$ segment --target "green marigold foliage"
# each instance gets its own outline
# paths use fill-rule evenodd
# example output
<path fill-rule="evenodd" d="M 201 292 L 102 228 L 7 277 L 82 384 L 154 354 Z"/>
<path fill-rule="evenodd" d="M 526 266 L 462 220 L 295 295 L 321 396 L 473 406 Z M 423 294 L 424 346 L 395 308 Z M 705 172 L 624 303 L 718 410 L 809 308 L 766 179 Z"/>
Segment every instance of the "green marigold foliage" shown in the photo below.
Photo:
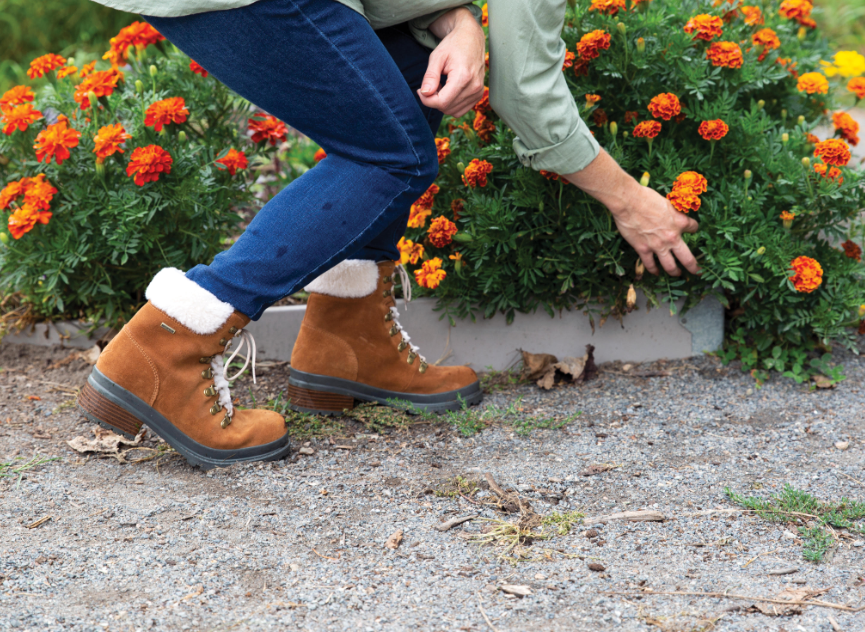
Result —
<path fill-rule="evenodd" d="M 241 217 L 234 210 L 249 205 L 253 197 L 246 180 L 247 169 L 233 175 L 216 162 L 232 148 L 245 152 L 250 164 L 271 145 L 253 145 L 238 132 L 246 129 L 247 118 L 252 115 L 247 104 L 214 79 L 191 72 L 189 58 L 164 41 L 137 51 L 130 46 L 129 66 L 122 66 L 123 78 L 111 95 L 98 97 L 98 109 L 81 109 L 74 95 L 82 80 L 77 73 L 58 80 L 55 71 L 47 73 L 32 105 L 45 116 L 24 130 L 0 135 L 0 186 L 42 173 L 57 191 L 50 204 L 51 217 L 47 224 L 40 223 L 16 239 L 5 231 L 0 236 L 0 287 L 4 296 L 19 291 L 40 316 L 51 318 L 82 318 L 122 323 L 143 303 L 143 291 L 157 270 L 169 266 L 185 269 L 209 260 L 222 249 L 227 238 L 237 232 Z M 64 115 L 70 127 L 81 133 L 78 145 L 69 149 L 70 157 L 61 164 L 38 162 L 33 145 L 38 134 Z M 137 186 L 126 170 L 135 148 L 157 145 L 171 154 L 171 173 L 160 173 L 157 180 Z M 152 103 L 172 97 L 182 97 L 190 114 L 184 123 L 168 123 L 160 133 L 145 124 L 145 112 Z M 120 123 L 131 138 L 122 145 L 124 151 L 107 157 L 99 168 L 93 140 L 101 127 Z M 16 205 L 11 204 L 1 213 L 5 225 Z M 99 60 L 95 70 L 110 70 L 108 62 Z"/>
<path fill-rule="evenodd" d="M 577 53 L 564 73 L 586 121 L 600 143 L 637 180 L 649 173 L 649 185 L 666 195 L 681 172 L 697 171 L 709 181 L 700 209 L 689 214 L 700 222 L 699 233 L 684 237 L 698 258 L 704 274 L 677 278 L 638 273 L 636 252 L 621 238 L 607 209 L 570 184 L 522 167 L 511 150 L 514 134 L 489 111 L 485 122 L 475 111 L 460 120 L 445 120 L 440 135 L 448 137 L 450 153 L 441 164 L 433 210 L 423 228 L 410 228 L 406 238 L 425 247 L 425 258 L 440 258 L 448 275 L 431 294 L 440 298 L 446 314 L 464 317 L 544 310 L 579 309 L 594 317 L 626 315 L 628 288 L 642 289 L 652 305 L 684 299 L 686 308 L 713 293 L 729 308 L 728 360 L 740 356 L 746 369 L 779 370 L 800 380 L 826 364 L 806 365 L 807 351 L 836 342 L 853 350 L 860 306 L 865 300 L 862 264 L 842 251 L 837 244 L 851 237 L 860 243 L 864 232 L 857 222 L 865 201 L 862 171 L 842 166 L 840 179 L 817 175 L 812 132 L 826 136 L 836 110 L 835 91 L 854 101 L 846 89 L 848 77 L 836 74 L 828 94 L 807 94 L 797 89 L 797 74 L 822 70 L 821 60 L 832 60 L 834 52 L 815 30 L 778 15 L 778 2 L 760 3 L 766 24 L 748 25 L 740 12 L 727 15 L 730 5 L 714 8 L 710 2 L 654 0 L 613 16 L 589 8 L 589 0 L 581 0 L 568 12 L 563 37 L 572 53 L 583 36 L 598 29 L 610 35 L 610 47 L 585 66 Z M 723 18 L 723 35 L 712 40 L 740 43 L 744 64 L 738 69 L 714 66 L 706 56 L 709 44 L 683 30 L 690 17 L 703 13 Z M 799 292 L 790 281 L 792 260 L 803 256 L 815 259 L 823 269 L 822 284 L 811 293 Z M 438 249 L 430 239 L 430 222 L 441 215 L 454 221 L 452 204 L 462 205 L 452 243 Z M 647 107 L 652 99 L 663 92 L 677 95 L 682 113 L 668 121 L 654 118 Z M 465 186 L 463 170 L 476 158 L 494 166 L 486 186 Z M 730 131 L 718 141 L 705 140 L 698 131 L 701 122 L 722 119 Z M 637 121 L 658 120 L 664 127 L 652 143 L 632 135 Z M 767 51 L 751 42 L 755 32 L 766 27 L 775 30 L 781 47 Z M 791 227 L 786 229 L 780 215 L 785 211 L 796 214 Z M 586 94 L 602 97 L 589 105 Z M 463 261 L 450 259 L 458 251 Z"/>

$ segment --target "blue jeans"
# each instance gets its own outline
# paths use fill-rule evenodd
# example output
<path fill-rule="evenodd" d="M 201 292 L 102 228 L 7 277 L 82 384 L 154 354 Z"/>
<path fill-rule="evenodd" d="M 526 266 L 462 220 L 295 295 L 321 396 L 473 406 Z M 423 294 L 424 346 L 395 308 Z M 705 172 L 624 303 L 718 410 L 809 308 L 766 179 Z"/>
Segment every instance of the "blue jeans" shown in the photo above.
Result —
<path fill-rule="evenodd" d="M 430 186 L 439 171 L 434 136 L 443 115 L 422 105 L 417 97 L 430 52 L 398 26 L 375 32 L 361 15 L 333 0 L 262 0 L 246 7 L 173 18 L 145 17 L 156 29 L 229 88 L 313 139 L 328 153 L 326 158 L 279 193 L 261 209 L 231 249 L 217 255 L 210 265 L 197 265 L 186 276 L 255 321 L 267 306 L 297 290 L 344 259 L 398 260 L 396 244 L 405 231 L 411 204 Z"/>

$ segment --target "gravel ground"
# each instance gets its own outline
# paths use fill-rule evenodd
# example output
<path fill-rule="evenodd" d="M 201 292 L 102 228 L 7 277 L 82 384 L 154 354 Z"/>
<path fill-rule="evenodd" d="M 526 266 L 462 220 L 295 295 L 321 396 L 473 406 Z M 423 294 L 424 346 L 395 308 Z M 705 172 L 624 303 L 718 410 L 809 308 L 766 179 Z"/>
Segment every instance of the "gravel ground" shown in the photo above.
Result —
<path fill-rule="evenodd" d="M 488 396 L 485 405 L 521 407 L 520 418 L 579 416 L 562 429 L 535 430 L 526 438 L 501 422 L 468 439 L 446 423 L 422 423 L 377 434 L 351 421 L 335 437 L 311 439 L 313 454 L 275 463 L 202 472 L 171 453 L 136 464 L 73 452 L 65 442 L 77 436 L 92 438 L 92 430 L 71 405 L 90 368 L 84 360 L 69 360 L 71 351 L 0 344 L 0 462 L 22 463 L 36 453 L 60 458 L 0 482 L 0 630 L 545 630 L 865 630 L 865 615 L 809 606 L 799 614 L 777 617 L 755 612 L 751 601 L 685 596 L 640 596 L 639 590 L 713 592 L 772 597 L 787 587 L 826 589 L 825 601 L 856 606 L 863 604 L 865 548 L 858 536 L 842 533 L 827 562 L 805 562 L 796 525 L 766 522 L 753 514 L 705 511 L 734 508 L 723 488 L 756 495 L 775 493 L 787 483 L 827 500 L 864 497 L 862 358 L 842 355 L 848 378 L 835 389 L 814 391 L 777 377 L 758 390 L 750 377 L 709 357 L 634 367 L 627 375 L 620 364 L 603 366 L 599 378 L 582 386 L 562 386 L 548 392 L 524 385 Z M 441 533 L 432 527 L 450 518 L 471 514 L 513 522 L 517 518 L 486 505 L 493 497 L 482 480 L 488 471 L 502 487 L 516 490 L 542 515 L 580 511 L 592 517 L 625 510 L 654 509 L 668 517 L 662 522 L 588 524 L 521 548 L 527 559 L 516 562 L 503 558 L 504 548 L 469 541 L 494 523 L 475 520 Z M 258 387 L 250 391 L 245 383 L 234 391 L 263 401 L 285 388 L 286 367 L 262 369 Z M 478 490 L 459 497 L 450 483 L 457 476 L 481 482 Z M 152 457 L 160 445 L 151 437 L 127 459 Z M 529 586 L 532 594 L 520 599 L 501 591 L 502 584 Z M 614 464 L 614 469 L 592 476 L 580 475 L 589 465 Z M 405 536 L 396 551 L 385 547 L 386 539 L 399 529 Z M 663 377 L 634 377 L 651 371 Z"/>

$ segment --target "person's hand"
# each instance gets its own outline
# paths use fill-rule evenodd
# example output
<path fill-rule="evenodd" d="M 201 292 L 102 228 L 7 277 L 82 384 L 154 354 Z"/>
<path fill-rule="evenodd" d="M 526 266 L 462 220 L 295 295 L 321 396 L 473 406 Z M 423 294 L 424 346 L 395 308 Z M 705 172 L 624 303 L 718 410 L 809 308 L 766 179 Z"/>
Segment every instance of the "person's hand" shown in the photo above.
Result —
<path fill-rule="evenodd" d="M 699 227 L 695 220 L 676 210 L 668 200 L 652 189 L 640 185 L 635 179 L 625 172 L 608 153 L 602 149 L 596 159 L 581 171 L 564 176 L 568 180 L 604 204 L 611 212 L 621 235 L 635 249 L 649 272 L 656 275 L 660 272 L 655 261 L 656 256 L 664 270 L 672 276 L 680 276 L 681 272 L 675 263 L 677 259 L 692 274 L 700 274 L 699 266 L 694 256 L 681 237 L 683 233 L 696 233 Z"/>
<path fill-rule="evenodd" d="M 428 67 L 418 94 L 423 104 L 451 116 L 459 117 L 465 114 L 481 99 L 484 89 L 485 57 L 485 36 L 482 28 L 468 9 L 457 8 L 442 16 L 430 26 L 430 31 L 442 41 L 430 55 Z M 447 75 L 446 85 L 441 86 L 441 75 Z"/>

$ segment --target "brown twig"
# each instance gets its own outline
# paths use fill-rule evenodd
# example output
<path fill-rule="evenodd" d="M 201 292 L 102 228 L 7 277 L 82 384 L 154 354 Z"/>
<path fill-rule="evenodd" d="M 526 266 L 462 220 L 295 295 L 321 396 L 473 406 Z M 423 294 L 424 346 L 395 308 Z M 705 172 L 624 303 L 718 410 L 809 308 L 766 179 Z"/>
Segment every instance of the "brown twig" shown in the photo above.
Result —
<path fill-rule="evenodd" d="M 712 598 L 722 598 L 751 601 L 756 601 L 791 606 L 809 606 L 809 605 L 834 609 L 846 612 L 856 613 L 865 611 L 865 606 L 854 608 L 848 606 L 826 602 L 819 600 L 797 601 L 788 601 L 777 599 L 723 593 L 709 592 L 671 591 L 657 591 L 649 590 L 644 592 L 622 592 L 608 591 L 602 594 L 629 596 L 663 595 L 684 596 L 690 596 Z"/>
<path fill-rule="evenodd" d="M 775 552 L 780 549 L 777 548 L 771 551 L 761 553 L 756 556 L 752 558 L 741 567 L 741 568 L 745 568 L 760 557 L 766 555 L 768 555 Z"/>
<path fill-rule="evenodd" d="M 318 556 L 324 559 L 326 559 L 334 561 L 338 561 L 341 559 L 327 556 L 320 553 L 314 548 L 311 550 Z"/>
<path fill-rule="evenodd" d="M 478 606 L 481 613 L 484 619 L 489 626 L 493 632 L 498 632 L 497 628 L 493 625 L 486 613 L 483 607 L 481 602 L 480 593 L 477 594 L 478 602 Z"/>

